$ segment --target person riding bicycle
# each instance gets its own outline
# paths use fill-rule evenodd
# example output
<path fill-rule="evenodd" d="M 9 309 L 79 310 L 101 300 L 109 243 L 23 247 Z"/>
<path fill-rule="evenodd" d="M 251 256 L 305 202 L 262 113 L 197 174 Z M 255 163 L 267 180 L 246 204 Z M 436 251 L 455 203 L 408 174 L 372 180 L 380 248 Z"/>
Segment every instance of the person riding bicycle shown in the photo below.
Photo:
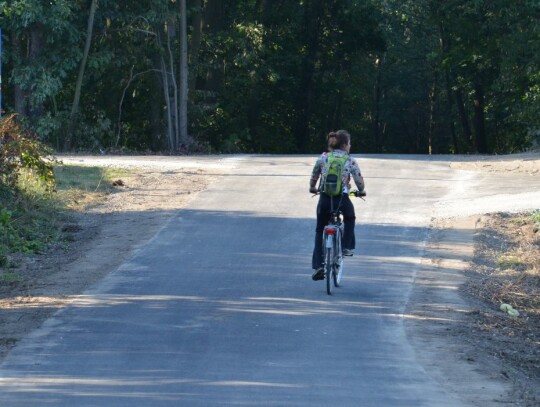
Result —
<path fill-rule="evenodd" d="M 327 137 L 329 153 L 324 153 L 317 159 L 312 172 L 309 191 L 314 194 L 321 193 L 317 207 L 317 221 L 312 263 L 313 271 L 312 280 L 324 280 L 322 241 L 323 231 L 329 220 L 331 208 L 338 209 L 338 204 L 344 219 L 343 254 L 347 256 L 353 256 L 355 247 L 355 236 L 354 232 L 355 222 L 355 209 L 349 197 L 352 177 L 360 193 L 365 194 L 365 184 L 357 162 L 349 153 L 351 146 L 351 136 L 346 130 L 339 130 L 335 132 L 330 132 Z M 317 189 L 316 185 L 319 178 L 324 179 L 328 166 L 330 158 L 342 158 L 346 160 L 342 171 L 342 193 L 337 196 L 330 196 L 321 190 L 322 182 Z"/>

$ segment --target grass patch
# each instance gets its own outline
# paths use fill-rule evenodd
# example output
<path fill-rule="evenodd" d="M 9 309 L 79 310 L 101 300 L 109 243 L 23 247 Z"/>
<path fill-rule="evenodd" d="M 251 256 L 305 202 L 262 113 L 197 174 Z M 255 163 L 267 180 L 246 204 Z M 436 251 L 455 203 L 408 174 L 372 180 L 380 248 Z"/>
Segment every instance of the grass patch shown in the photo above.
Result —
<path fill-rule="evenodd" d="M 58 191 L 63 191 L 71 189 L 75 189 L 84 192 L 109 192 L 112 190 L 111 183 L 116 178 L 128 177 L 132 175 L 132 171 L 124 169 L 80 166 L 68 165 L 61 165 L 54 168 L 56 179 L 56 187 Z"/>
<path fill-rule="evenodd" d="M 538 210 L 534 212 L 530 215 L 530 220 L 535 223 L 540 223 L 540 210 Z"/>
<path fill-rule="evenodd" d="M 519 255 L 509 254 L 503 254 L 498 258 L 497 263 L 498 268 L 502 270 L 523 270 L 527 268 L 527 264 L 522 259 Z"/>
<path fill-rule="evenodd" d="M 105 197 L 115 189 L 112 186 L 112 181 L 121 178 L 129 178 L 133 172 L 123 169 L 64 165 L 55 167 L 57 198 L 65 208 L 77 211 L 82 211 L 102 202 Z"/>
<path fill-rule="evenodd" d="M 69 234 L 62 228 L 66 223 L 71 221 L 72 214 L 77 211 L 83 211 L 102 202 L 113 191 L 112 180 L 129 177 L 131 172 L 110 168 L 57 165 L 54 169 L 56 180 L 55 192 L 50 192 L 40 183 L 32 172 L 23 172 L 19 178 L 17 188 L 13 189 L 0 185 L 0 259 L 9 259 L 9 255 L 15 253 L 26 253 L 30 254 L 43 252 L 49 245 L 59 242 L 68 240 Z M 8 269 L 9 260 L 0 261 L 0 268 Z"/>
<path fill-rule="evenodd" d="M 9 271 L 1 274 L 0 275 L 0 284 L 13 284 L 19 282 L 20 278 L 19 274 L 15 272 L 11 271 Z"/>
<path fill-rule="evenodd" d="M 43 193 L 38 188 L 31 190 L 28 184 L 15 191 L 4 188 L 0 189 L 0 200 L 2 204 L 0 211 L 0 256 L 18 252 L 27 253 L 39 253 L 49 244 L 55 241 L 60 237 L 56 227 L 59 219 L 56 213 L 57 206 L 51 196 Z"/>

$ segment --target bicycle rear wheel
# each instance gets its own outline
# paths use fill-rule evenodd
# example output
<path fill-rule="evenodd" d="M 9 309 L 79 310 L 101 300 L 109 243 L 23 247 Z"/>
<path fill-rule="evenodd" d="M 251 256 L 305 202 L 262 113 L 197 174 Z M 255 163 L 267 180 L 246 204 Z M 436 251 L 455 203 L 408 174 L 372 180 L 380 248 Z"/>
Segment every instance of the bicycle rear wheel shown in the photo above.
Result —
<path fill-rule="evenodd" d="M 343 257 L 341 257 L 336 263 L 334 270 L 333 276 L 333 280 L 335 287 L 339 287 L 341 286 L 341 282 L 343 270 Z"/>
<path fill-rule="evenodd" d="M 344 260 L 342 249 L 342 234 L 341 229 L 336 236 L 335 262 L 333 277 L 333 280 L 335 287 L 340 287 L 343 270 Z"/>
<path fill-rule="evenodd" d="M 325 275 L 327 292 L 328 296 L 332 294 L 332 283 L 333 279 L 332 275 L 334 274 L 334 264 L 333 266 L 334 258 L 334 248 L 332 244 L 332 247 L 327 247 L 325 255 Z M 333 239 L 330 236 L 326 239 Z"/>

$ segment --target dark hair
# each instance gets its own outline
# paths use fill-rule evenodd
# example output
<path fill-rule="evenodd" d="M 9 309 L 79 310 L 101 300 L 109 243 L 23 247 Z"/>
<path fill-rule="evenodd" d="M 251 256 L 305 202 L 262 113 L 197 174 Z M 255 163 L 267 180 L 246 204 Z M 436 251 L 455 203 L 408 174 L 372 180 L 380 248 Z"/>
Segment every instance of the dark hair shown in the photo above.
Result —
<path fill-rule="evenodd" d="M 341 149 L 350 143 L 350 134 L 345 130 L 339 130 L 334 132 L 330 132 L 327 137 L 328 145 L 329 150 Z"/>

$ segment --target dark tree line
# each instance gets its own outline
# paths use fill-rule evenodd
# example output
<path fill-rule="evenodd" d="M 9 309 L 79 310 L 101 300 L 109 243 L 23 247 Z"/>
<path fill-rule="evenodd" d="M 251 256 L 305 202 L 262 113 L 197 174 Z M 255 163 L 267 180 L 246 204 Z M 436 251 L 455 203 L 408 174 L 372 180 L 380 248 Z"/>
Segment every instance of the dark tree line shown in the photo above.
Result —
<path fill-rule="evenodd" d="M 540 4 L 531 0 L 363 0 L 186 0 L 0 0 L 0 25 L 3 30 L 3 108 L 28 123 L 44 141 L 59 150 L 127 149 L 131 150 L 284 153 L 316 153 L 324 147 L 324 135 L 331 129 L 346 128 L 354 135 L 354 151 L 371 152 L 440 153 L 486 153 L 519 151 L 530 146 L 540 126 Z"/>

